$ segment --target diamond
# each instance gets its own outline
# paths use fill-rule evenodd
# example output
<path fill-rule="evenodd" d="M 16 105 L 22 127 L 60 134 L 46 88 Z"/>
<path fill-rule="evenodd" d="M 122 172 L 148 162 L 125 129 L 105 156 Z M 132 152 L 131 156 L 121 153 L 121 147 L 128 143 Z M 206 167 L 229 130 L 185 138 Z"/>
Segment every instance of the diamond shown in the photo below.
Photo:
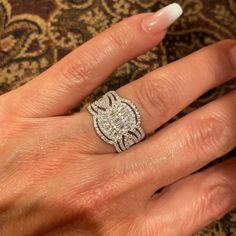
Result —
<path fill-rule="evenodd" d="M 99 137 L 109 144 L 113 144 L 118 152 L 124 151 L 134 144 L 139 142 L 143 139 L 145 135 L 143 130 L 140 125 L 141 121 L 140 114 L 137 108 L 133 103 L 126 99 L 122 98 L 114 91 L 110 91 L 104 95 L 98 100 L 94 102 L 88 107 L 88 111 L 93 115 L 94 127 Z"/>

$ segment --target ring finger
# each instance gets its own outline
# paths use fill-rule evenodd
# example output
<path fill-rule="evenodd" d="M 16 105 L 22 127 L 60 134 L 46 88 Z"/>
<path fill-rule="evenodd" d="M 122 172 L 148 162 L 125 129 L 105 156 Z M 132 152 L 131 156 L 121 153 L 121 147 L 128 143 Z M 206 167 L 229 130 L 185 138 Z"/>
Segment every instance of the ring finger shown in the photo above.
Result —
<path fill-rule="evenodd" d="M 121 96 L 134 102 L 140 111 L 142 119 L 142 125 L 146 134 L 150 133 L 163 124 L 208 90 L 232 78 L 236 75 L 236 41 L 232 40 L 226 40 L 202 49 L 178 61 L 156 70 L 137 80 L 129 84 L 118 89 L 117 93 Z M 79 115 L 81 119 L 81 123 L 86 131 L 85 135 L 89 135 L 92 151 L 105 153 L 114 151 L 113 147 L 101 141 L 95 133 L 90 116 L 87 112 L 84 112 Z"/>

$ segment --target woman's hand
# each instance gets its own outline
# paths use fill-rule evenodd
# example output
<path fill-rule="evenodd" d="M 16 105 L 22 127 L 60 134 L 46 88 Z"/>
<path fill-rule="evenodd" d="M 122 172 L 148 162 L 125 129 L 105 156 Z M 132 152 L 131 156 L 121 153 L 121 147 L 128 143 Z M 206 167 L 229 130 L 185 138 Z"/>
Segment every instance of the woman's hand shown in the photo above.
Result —
<path fill-rule="evenodd" d="M 122 153 L 117 154 L 112 146 L 104 142 L 96 135 L 92 123 L 92 117 L 86 110 L 74 115 L 66 115 L 75 105 L 88 95 L 108 77 L 118 66 L 148 50 L 161 41 L 165 34 L 165 29 L 180 13 L 178 6 L 174 5 L 157 13 L 154 18 L 152 13 L 145 13 L 128 18 L 95 37 L 73 52 L 37 78 L 25 85 L 0 97 L 0 219 L 0 235 L 8 236 L 45 235 L 136 235 L 163 235 L 167 236 L 190 235 L 199 229 L 222 216 L 236 206 L 236 159 L 230 159 L 203 172 L 189 176 L 194 171 L 228 152 L 236 146 L 236 90 L 216 100 L 162 129 L 151 137 Z M 208 90 L 233 78 L 236 74 L 236 41 L 228 40 L 207 47 L 187 57 L 156 70 L 133 82 L 118 89 L 117 94 L 134 102 L 139 109 L 142 117 L 142 125 L 147 135 L 159 127 Z M 159 194 L 153 194 L 163 186 L 168 186 Z"/>

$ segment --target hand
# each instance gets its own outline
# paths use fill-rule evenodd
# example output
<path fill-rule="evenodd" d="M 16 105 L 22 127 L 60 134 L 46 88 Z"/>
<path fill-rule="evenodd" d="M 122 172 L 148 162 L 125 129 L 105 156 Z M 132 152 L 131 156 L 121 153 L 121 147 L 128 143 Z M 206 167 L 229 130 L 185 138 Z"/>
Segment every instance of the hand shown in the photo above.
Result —
<path fill-rule="evenodd" d="M 93 128 L 91 116 L 86 109 L 74 115 L 68 115 L 69 111 L 107 78 L 118 66 L 148 50 L 161 41 L 165 34 L 167 26 L 171 23 L 170 11 L 164 9 L 153 17 L 153 13 L 145 13 L 128 18 L 95 37 L 70 54 L 41 75 L 25 85 L 0 97 L 0 149 L 1 153 L 0 166 L 0 235 L 8 236 L 45 235 L 118 235 L 145 235 L 178 236 L 190 235 L 204 226 L 217 219 L 236 206 L 236 159 L 231 159 L 200 173 L 191 175 L 196 170 L 233 149 L 236 145 L 236 90 L 212 102 L 164 128 L 142 142 L 121 153 L 116 153 L 113 146 L 105 143 L 98 137 Z M 236 74 L 236 40 L 227 40 L 207 47 L 187 57 L 156 70 L 133 82 L 118 89 L 117 94 L 134 102 L 140 111 L 142 118 L 142 125 L 147 135 L 159 127 L 208 90 L 233 78 Z M 153 193 L 165 186 L 165 190 L 158 194 Z M 145 27 L 148 21 L 150 27 Z"/>

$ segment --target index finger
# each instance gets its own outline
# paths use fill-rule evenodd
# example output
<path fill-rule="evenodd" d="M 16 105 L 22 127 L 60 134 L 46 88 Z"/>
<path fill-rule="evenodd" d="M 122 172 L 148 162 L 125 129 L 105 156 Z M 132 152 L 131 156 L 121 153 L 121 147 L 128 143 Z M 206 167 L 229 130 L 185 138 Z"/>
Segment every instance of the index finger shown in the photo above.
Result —
<path fill-rule="evenodd" d="M 155 46 L 164 36 L 166 32 L 166 28 L 178 18 L 182 13 L 181 7 L 177 4 L 172 4 L 155 13 L 146 13 L 137 15 L 126 19 L 100 34 L 74 51 L 37 78 L 19 89 L 10 93 L 5 96 L 6 108 L 21 116 L 30 117 L 44 117 L 64 114 L 76 105 L 80 101 L 89 94 L 100 84 L 119 66 L 131 59 L 141 54 Z"/>

